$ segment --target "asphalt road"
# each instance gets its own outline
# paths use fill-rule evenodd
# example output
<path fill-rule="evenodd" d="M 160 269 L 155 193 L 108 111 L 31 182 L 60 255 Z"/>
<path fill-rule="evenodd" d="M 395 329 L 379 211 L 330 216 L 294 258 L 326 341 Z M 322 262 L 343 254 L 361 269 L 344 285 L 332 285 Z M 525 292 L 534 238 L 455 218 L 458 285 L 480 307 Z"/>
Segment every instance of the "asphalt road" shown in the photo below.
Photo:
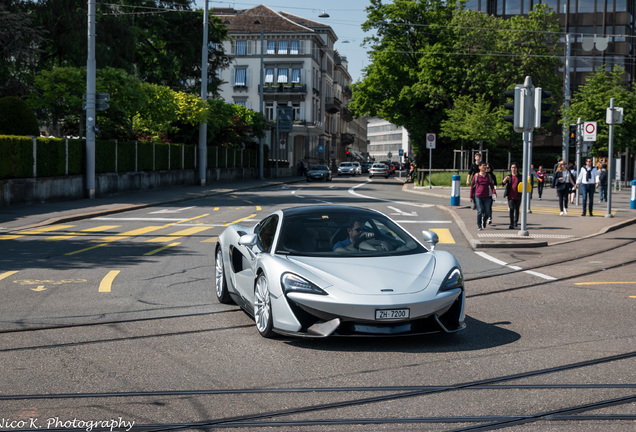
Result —
<path fill-rule="evenodd" d="M 533 250 L 498 249 L 475 253 L 436 198 L 404 193 L 393 179 L 337 178 L 331 183 L 304 183 L 234 193 L 63 224 L 20 237 L 0 239 L 1 341 L 0 430 L 98 430 L 100 425 L 119 430 L 163 430 L 211 429 L 340 431 L 397 430 L 636 431 L 636 327 L 633 322 L 636 301 L 635 226 L 591 239 Z M 260 338 L 251 319 L 236 307 L 217 304 L 213 292 L 213 250 L 215 238 L 229 223 L 254 223 L 276 208 L 321 203 L 348 204 L 374 208 L 386 213 L 419 238 L 422 229 L 434 229 L 442 240 L 438 247 L 454 253 L 462 265 L 467 285 L 467 329 L 459 334 L 404 338 L 307 340 L 282 337 L 271 340 Z"/>

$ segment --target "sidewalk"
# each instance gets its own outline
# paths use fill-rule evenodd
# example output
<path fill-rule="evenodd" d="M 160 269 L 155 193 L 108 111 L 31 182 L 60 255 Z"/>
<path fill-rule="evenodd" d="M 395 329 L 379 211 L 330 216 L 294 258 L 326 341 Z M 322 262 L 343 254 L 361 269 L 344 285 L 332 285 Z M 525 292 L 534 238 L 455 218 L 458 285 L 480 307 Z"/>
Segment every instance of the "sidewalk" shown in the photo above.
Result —
<path fill-rule="evenodd" d="M 540 247 L 578 240 L 636 224 L 636 210 L 630 210 L 630 189 L 612 193 L 612 218 L 605 218 L 607 204 L 594 203 L 595 217 L 581 217 L 581 206 L 570 205 L 568 216 L 560 216 L 555 189 L 545 188 L 542 200 L 535 199 L 531 201 L 531 212 L 527 216 L 527 226 L 528 236 L 518 236 L 518 230 L 510 230 L 507 204 L 505 200 L 496 201 L 493 206 L 493 223 L 483 231 L 477 231 L 476 211 L 472 210 L 467 188 L 462 188 L 460 206 L 450 206 L 451 187 L 415 187 L 413 183 L 404 183 L 403 190 L 411 193 L 446 199 L 448 204 L 438 206 L 451 215 L 473 248 L 516 247 Z M 24 205 L 0 208 L 0 233 L 19 231 L 48 225 L 154 206 L 180 202 L 235 191 L 255 189 L 268 186 L 305 181 L 301 176 L 265 180 L 253 179 L 214 183 L 204 186 L 183 186 L 112 195 L 98 198 Z"/>
<path fill-rule="evenodd" d="M 404 190 L 421 195 L 448 199 L 448 205 L 439 206 L 451 214 L 467 239 L 474 248 L 527 248 L 549 246 L 587 238 L 636 224 L 636 210 L 630 210 L 630 188 L 612 192 L 612 217 L 604 217 L 607 213 L 607 202 L 598 203 L 598 193 L 595 194 L 594 217 L 582 216 L 582 197 L 579 197 L 579 205 L 569 204 L 568 215 L 561 216 L 555 189 L 544 188 L 542 199 L 538 200 L 538 195 L 536 189 L 530 204 L 530 211 L 527 215 L 526 229 L 528 236 L 519 235 L 521 220 L 519 222 L 519 229 L 513 230 L 509 229 L 510 224 L 507 200 L 501 196 L 493 204 L 493 217 L 492 224 L 487 226 L 485 230 L 479 231 L 477 224 L 477 211 L 472 209 L 472 205 L 469 200 L 469 188 L 461 188 L 460 206 L 450 206 L 451 187 L 417 187 L 410 183 L 404 184 Z"/>

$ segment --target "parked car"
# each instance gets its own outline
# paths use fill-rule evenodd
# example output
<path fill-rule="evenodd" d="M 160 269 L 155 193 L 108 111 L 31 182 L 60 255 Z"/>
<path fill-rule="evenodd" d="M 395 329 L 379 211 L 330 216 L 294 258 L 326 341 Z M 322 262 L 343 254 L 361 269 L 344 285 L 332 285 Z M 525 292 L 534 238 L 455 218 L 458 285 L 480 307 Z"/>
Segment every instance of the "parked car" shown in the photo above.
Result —
<path fill-rule="evenodd" d="M 328 181 L 332 181 L 332 175 L 331 171 L 327 165 L 314 165 L 307 171 L 306 176 L 307 182 L 314 180 Z"/>
<path fill-rule="evenodd" d="M 374 163 L 369 170 L 369 178 L 373 178 L 375 176 L 381 176 L 387 178 L 389 177 L 389 174 L 387 166 L 383 163 Z"/>
<path fill-rule="evenodd" d="M 358 162 L 352 162 L 353 165 L 355 169 L 355 174 L 360 175 L 362 174 L 362 168 L 360 163 Z"/>
<path fill-rule="evenodd" d="M 230 225 L 219 235 L 215 250 L 215 293 L 219 302 L 226 304 L 236 303 L 254 318 L 257 330 L 264 338 L 278 334 L 307 337 L 350 336 L 379 336 L 384 337 L 442 332 L 452 333 L 465 328 L 465 290 L 462 270 L 456 258 L 448 252 L 435 250 L 438 236 L 430 231 L 422 231 L 424 241 L 430 244 L 428 249 L 386 215 L 374 210 L 345 206 L 305 206 L 279 210 L 267 216 L 254 226 Z"/>
<path fill-rule="evenodd" d="M 341 162 L 337 170 L 338 176 L 345 175 L 356 175 L 356 168 L 353 164 L 352 162 Z"/>

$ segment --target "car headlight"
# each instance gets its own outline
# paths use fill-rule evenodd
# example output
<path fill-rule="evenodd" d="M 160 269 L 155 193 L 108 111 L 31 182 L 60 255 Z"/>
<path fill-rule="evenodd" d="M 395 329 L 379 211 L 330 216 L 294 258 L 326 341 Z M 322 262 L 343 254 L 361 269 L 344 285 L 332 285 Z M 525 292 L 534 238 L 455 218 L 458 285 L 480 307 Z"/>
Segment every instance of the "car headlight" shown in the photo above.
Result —
<path fill-rule="evenodd" d="M 284 273 L 281 278 L 281 282 L 283 289 L 285 293 L 292 292 L 299 292 L 306 293 L 323 295 L 327 295 L 327 293 L 314 284 L 310 282 L 305 279 L 293 274 L 289 273 Z"/>
<path fill-rule="evenodd" d="M 449 273 L 446 277 L 439 290 L 440 291 L 445 291 L 463 287 L 464 286 L 462 273 L 460 269 L 455 267 Z"/>

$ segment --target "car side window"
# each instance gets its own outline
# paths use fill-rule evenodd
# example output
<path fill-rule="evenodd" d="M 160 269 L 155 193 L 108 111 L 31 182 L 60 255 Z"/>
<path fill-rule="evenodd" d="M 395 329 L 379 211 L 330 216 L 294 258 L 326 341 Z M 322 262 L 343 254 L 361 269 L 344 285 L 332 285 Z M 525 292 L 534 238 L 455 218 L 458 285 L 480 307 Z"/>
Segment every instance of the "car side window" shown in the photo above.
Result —
<path fill-rule="evenodd" d="M 273 215 L 261 222 L 257 234 L 258 245 L 260 249 L 264 252 L 270 252 L 274 242 L 274 239 L 278 223 L 278 215 Z"/>

